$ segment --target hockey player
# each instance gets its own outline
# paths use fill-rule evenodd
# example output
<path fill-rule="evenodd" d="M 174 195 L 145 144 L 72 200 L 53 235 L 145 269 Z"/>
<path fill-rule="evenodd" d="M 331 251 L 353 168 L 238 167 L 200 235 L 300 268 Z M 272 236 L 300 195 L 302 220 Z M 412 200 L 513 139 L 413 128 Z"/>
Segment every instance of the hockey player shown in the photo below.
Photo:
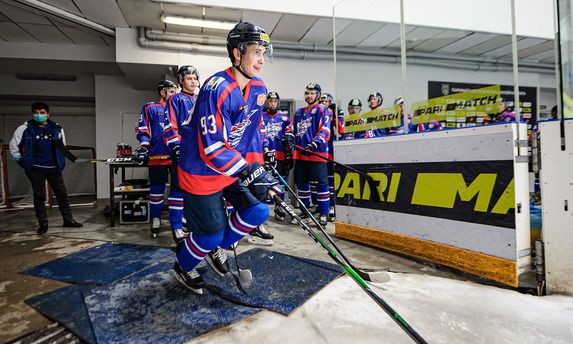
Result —
<path fill-rule="evenodd" d="M 179 168 L 180 184 L 183 190 L 185 216 L 190 233 L 179 247 L 174 268 L 176 278 L 195 293 L 201 294 L 205 282 L 195 268 L 204 258 L 219 276 L 229 272 L 226 249 L 238 241 L 266 220 L 269 214 L 268 205 L 262 202 L 269 201 L 268 191 L 272 188 L 275 193 L 283 193 L 279 183 L 262 165 L 264 161 L 261 136 L 262 110 L 268 90 L 259 75 L 264 63 L 265 55 L 271 52 L 269 38 L 263 29 L 248 22 L 240 22 L 227 35 L 227 50 L 232 64 L 230 68 L 215 74 L 206 80 L 199 93 L 193 113 L 185 125 L 180 127 L 181 141 Z M 224 199 L 229 201 L 235 210 L 227 216 Z"/>
<path fill-rule="evenodd" d="M 295 161 L 294 179 L 298 190 L 298 195 L 305 207 L 309 208 L 310 198 L 310 181 L 317 181 L 317 199 L 319 214 L 319 221 L 320 225 L 326 225 L 329 208 L 329 194 L 327 166 L 325 160 L 305 152 L 310 151 L 328 158 L 328 143 L 331 133 L 330 116 L 327 108 L 319 103 L 321 88 L 319 84 L 311 83 L 306 86 L 305 97 L 308 106 L 297 110 L 292 121 L 287 129 L 283 143 L 288 149 L 296 145 L 303 147 L 305 151 L 296 150 L 293 157 Z M 307 214 L 301 213 L 301 218 L 305 218 Z"/>
<path fill-rule="evenodd" d="M 340 107 L 341 106 L 335 104 L 332 95 L 328 93 L 323 93 L 320 99 L 320 103 L 328 108 L 331 122 L 331 133 L 333 133 L 337 130 L 340 135 L 344 135 L 343 121 L 344 113 Z M 330 162 L 327 162 L 329 189 L 329 198 L 330 196 L 328 218 L 331 222 L 335 222 L 335 215 L 334 180 L 334 163 Z M 336 135 L 331 134 L 330 140 L 328 142 L 328 158 L 334 161 L 334 147 L 333 143 Z M 334 116 L 334 112 L 336 112 L 336 116 Z M 312 195 L 312 188 L 311 193 Z"/>
<path fill-rule="evenodd" d="M 290 117 L 278 110 L 280 103 L 280 95 L 276 92 L 269 92 L 267 96 L 267 111 L 263 112 L 263 120 L 269 144 L 268 149 L 275 152 L 276 164 L 276 169 L 283 178 L 287 181 L 290 168 L 292 168 L 292 154 L 291 150 L 285 148 L 281 143 L 286 129 L 290 123 Z M 280 221 L 284 221 L 286 213 L 277 205 L 274 206 L 274 218 Z"/>
<path fill-rule="evenodd" d="M 181 189 L 179 185 L 178 170 L 178 161 L 180 146 L 180 136 L 179 132 L 180 128 L 190 116 L 196 99 L 195 91 L 199 84 L 199 75 L 196 68 L 190 65 L 186 65 L 179 68 L 177 75 L 178 81 L 182 90 L 180 93 L 174 95 L 167 100 L 166 112 L 163 135 L 165 142 L 171 150 L 171 158 L 172 162 L 171 173 L 171 191 L 168 199 L 169 205 L 169 215 L 172 228 L 179 229 L 173 231 L 174 241 L 181 242 L 185 239 L 185 234 L 182 229 L 184 221 L 183 216 L 183 197 Z"/>
<path fill-rule="evenodd" d="M 348 104 L 348 109 L 349 115 L 356 114 L 360 113 L 362 110 L 362 103 L 360 99 L 351 99 Z M 350 132 L 346 133 L 345 132 L 344 139 L 349 139 L 360 138 L 365 137 L 365 132 L 363 131 L 358 131 L 354 132 Z"/>
<path fill-rule="evenodd" d="M 150 182 L 150 214 L 152 219 L 151 232 L 153 238 L 156 238 L 160 228 L 164 194 L 171 165 L 170 155 L 171 151 L 168 146 L 164 143 L 163 136 L 163 132 L 166 102 L 169 97 L 177 93 L 176 85 L 172 82 L 168 80 L 161 80 L 156 87 L 159 94 L 159 101 L 147 103 L 142 108 L 136 136 L 141 145 L 136 150 L 136 155 L 137 159 L 140 164 L 147 162 Z M 173 188 L 170 189 L 169 198 L 173 198 Z M 181 227 L 172 227 L 173 232 L 177 230 L 181 231 Z"/>
<path fill-rule="evenodd" d="M 374 110 L 380 108 L 383 102 L 383 98 L 380 92 L 373 92 L 369 94 L 368 100 L 368 104 L 371 110 Z M 394 132 L 398 130 L 398 127 L 394 128 L 383 128 L 371 129 L 366 131 L 366 137 L 373 137 L 384 136 Z"/>

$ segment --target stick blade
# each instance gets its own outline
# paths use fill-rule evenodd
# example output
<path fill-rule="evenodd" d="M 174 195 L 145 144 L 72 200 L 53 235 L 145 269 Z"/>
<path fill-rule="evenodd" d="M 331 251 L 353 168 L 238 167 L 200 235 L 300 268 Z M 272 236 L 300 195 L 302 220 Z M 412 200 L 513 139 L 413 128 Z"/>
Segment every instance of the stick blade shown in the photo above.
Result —
<path fill-rule="evenodd" d="M 253 278 L 251 271 L 247 269 L 246 270 L 240 269 L 239 270 L 239 276 L 242 282 L 250 282 Z"/>
<path fill-rule="evenodd" d="M 385 283 L 390 281 L 391 279 L 390 275 L 386 272 L 385 271 L 373 272 L 368 273 L 361 271 L 357 271 L 357 274 L 361 277 L 366 281 L 372 282 L 375 283 Z"/>

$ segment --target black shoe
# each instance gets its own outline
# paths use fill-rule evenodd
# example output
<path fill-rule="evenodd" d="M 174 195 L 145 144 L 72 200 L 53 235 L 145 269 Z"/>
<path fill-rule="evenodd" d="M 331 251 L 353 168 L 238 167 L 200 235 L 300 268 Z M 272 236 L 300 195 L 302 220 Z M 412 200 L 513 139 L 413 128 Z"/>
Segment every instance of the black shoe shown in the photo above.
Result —
<path fill-rule="evenodd" d="M 177 261 L 175 261 L 174 268 L 175 276 L 177 280 L 187 287 L 187 288 L 200 295 L 203 293 L 203 288 L 205 284 L 204 280 L 200 274 L 194 269 L 189 272 L 183 270 L 180 265 Z"/>
<path fill-rule="evenodd" d="M 264 225 L 260 225 L 248 233 L 252 236 L 254 236 L 259 237 L 266 240 L 270 240 L 274 239 L 274 236 L 266 231 L 263 226 Z"/>
<path fill-rule="evenodd" d="M 73 220 L 65 221 L 64 220 L 63 227 L 83 227 L 83 224 L 79 223 L 72 219 Z"/>
<path fill-rule="evenodd" d="M 45 234 L 48 230 L 48 223 L 40 223 L 40 225 L 37 231 L 37 233 L 41 235 L 41 234 Z"/>
<path fill-rule="evenodd" d="M 285 215 L 287 214 L 277 207 L 274 210 L 274 218 L 280 221 L 283 221 L 285 219 Z"/>
<path fill-rule="evenodd" d="M 225 274 L 230 271 L 229 265 L 227 259 L 227 252 L 220 247 L 217 247 L 210 252 L 205 257 L 206 262 L 212 267 L 215 272 L 221 276 Z"/>

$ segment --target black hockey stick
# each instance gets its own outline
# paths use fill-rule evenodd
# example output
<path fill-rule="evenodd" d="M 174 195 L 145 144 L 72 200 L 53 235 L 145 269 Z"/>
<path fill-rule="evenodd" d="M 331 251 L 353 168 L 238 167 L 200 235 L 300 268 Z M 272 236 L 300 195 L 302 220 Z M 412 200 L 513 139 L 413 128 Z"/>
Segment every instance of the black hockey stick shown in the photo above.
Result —
<path fill-rule="evenodd" d="M 390 281 L 390 275 L 386 272 L 377 272 L 369 273 L 362 271 L 354 266 L 349 259 L 337 245 L 308 209 L 306 207 L 295 193 L 289 186 L 287 182 L 283 179 L 275 168 L 271 164 L 271 167 L 276 175 L 289 192 L 298 202 L 313 221 L 322 233 L 328 240 L 333 246 L 339 254 L 350 267 L 363 279 L 370 282 L 381 283 Z"/>
<path fill-rule="evenodd" d="M 236 266 L 241 281 L 245 282 L 249 282 L 253 279 L 252 274 L 250 270 L 248 269 L 244 269 L 246 270 L 241 269 L 238 262 L 238 257 L 236 251 L 236 246 L 238 246 L 238 242 L 236 242 L 236 243 L 232 245 L 232 249 L 233 249 Z"/>
<path fill-rule="evenodd" d="M 138 163 L 138 161 L 133 157 L 106 158 L 96 159 L 85 159 L 79 158 L 72 153 L 65 145 L 61 140 L 56 140 L 55 143 L 56 148 L 63 154 L 66 158 L 75 163 L 91 163 L 106 162 L 110 163 L 125 162 L 131 162 Z M 165 160 L 170 159 L 170 157 L 151 157 L 150 160 Z"/>
<path fill-rule="evenodd" d="M 307 224 L 303 222 L 301 218 L 273 191 L 269 189 L 269 194 L 291 217 L 295 218 L 298 223 L 316 243 L 320 244 L 327 252 L 330 257 L 353 278 L 356 283 L 377 303 L 381 306 L 386 313 L 417 343 L 427 343 L 402 317 L 373 290 L 370 287 L 355 270 L 343 261 L 321 238 L 317 236 Z"/>
<path fill-rule="evenodd" d="M 374 203 L 380 203 L 380 196 L 378 192 L 378 189 L 375 182 L 371 176 L 366 173 L 348 165 L 343 164 L 308 150 L 298 145 L 294 145 L 294 148 L 320 158 L 328 162 L 334 163 L 347 169 L 355 172 L 363 176 L 366 180 L 369 185 L 371 191 L 372 199 Z"/>

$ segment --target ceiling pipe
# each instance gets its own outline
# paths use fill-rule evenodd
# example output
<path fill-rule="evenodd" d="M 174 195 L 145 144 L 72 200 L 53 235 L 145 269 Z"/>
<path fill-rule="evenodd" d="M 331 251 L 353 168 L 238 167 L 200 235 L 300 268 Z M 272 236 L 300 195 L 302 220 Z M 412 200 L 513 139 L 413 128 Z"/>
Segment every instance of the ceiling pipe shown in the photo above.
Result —
<path fill-rule="evenodd" d="M 41 1 L 35 0 L 3 0 L 23 9 L 30 10 L 41 15 L 48 15 L 72 24 L 76 24 L 84 28 L 85 28 L 114 37 L 115 37 L 115 31 L 98 23 L 76 15 Z"/>
<path fill-rule="evenodd" d="M 170 33 L 142 27 L 138 27 L 138 43 L 140 47 L 148 48 L 178 50 L 217 54 L 227 54 L 225 43 L 225 39 L 178 33 Z M 512 71 L 512 61 L 479 57 L 466 57 L 442 55 L 437 55 L 426 53 L 408 53 L 406 61 L 410 64 L 447 68 L 453 68 L 480 71 Z M 333 60 L 333 48 L 322 46 L 273 42 L 273 57 L 307 60 Z M 394 63 L 400 63 L 400 52 L 373 50 L 358 48 L 337 48 L 337 60 L 346 61 Z M 535 64 L 521 61 L 519 71 L 547 74 L 555 74 L 554 65 Z"/>

